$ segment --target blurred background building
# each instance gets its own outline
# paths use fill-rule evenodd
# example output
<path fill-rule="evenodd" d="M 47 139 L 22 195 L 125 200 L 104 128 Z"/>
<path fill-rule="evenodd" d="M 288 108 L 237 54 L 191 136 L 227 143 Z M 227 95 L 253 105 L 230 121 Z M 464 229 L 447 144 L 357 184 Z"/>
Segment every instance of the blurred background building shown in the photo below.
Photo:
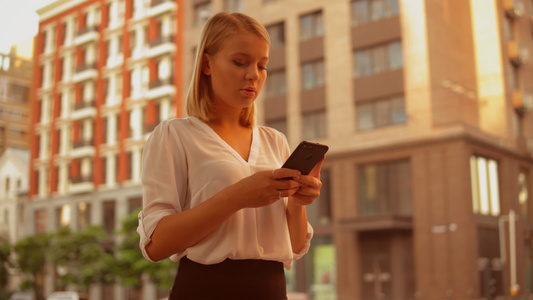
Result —
<path fill-rule="evenodd" d="M 184 99 L 193 65 L 194 54 L 203 23 L 214 13 L 225 10 L 248 13 L 266 26 L 272 40 L 267 82 L 259 101 L 259 123 L 275 127 L 286 134 L 293 149 L 303 139 L 330 145 L 322 176 L 322 196 L 307 210 L 315 231 L 311 250 L 287 275 L 290 292 L 306 294 L 309 299 L 492 299 L 496 296 L 532 295 L 532 205 L 528 195 L 532 185 L 533 115 L 533 0 L 306 0 L 195 0 L 191 1 L 131 0 L 60 0 L 38 10 L 41 20 L 36 45 L 31 145 L 30 196 L 27 211 L 28 234 L 53 231 L 63 224 L 79 230 L 88 224 L 102 224 L 110 232 L 118 227 L 118 219 L 141 204 L 140 163 L 143 142 L 160 120 L 184 115 Z M 102 288 L 92 290 L 101 299 L 128 299 L 119 287 L 109 292 Z M 53 275 L 47 281 L 49 291 L 54 287 Z"/>
<path fill-rule="evenodd" d="M 30 101 L 33 75 L 33 37 L 12 46 L 9 53 L 0 53 L 0 236 L 13 245 L 24 233 L 23 227 L 19 226 L 23 221 L 24 205 L 18 200 L 28 194 L 30 154 L 29 149 L 29 136 L 31 109 Z"/>
<path fill-rule="evenodd" d="M 32 83 L 33 69 L 32 50 L 33 52 L 33 37 L 25 41 L 11 47 L 10 53 L 4 54 L 0 53 L 0 154 L 4 152 L 8 147 L 20 150 L 28 150 L 29 146 L 30 108 L 30 100 Z"/>
<path fill-rule="evenodd" d="M 39 9 L 39 32 L 36 39 L 35 72 L 33 102 L 30 179 L 28 221 L 28 233 L 53 232 L 61 226 L 69 226 L 77 231 L 91 224 L 101 224 L 110 235 L 118 228 L 121 218 L 141 206 L 140 165 L 142 147 L 149 133 L 163 119 L 176 116 L 180 107 L 181 73 L 174 70 L 181 70 L 181 37 L 178 14 L 178 3 L 172 1 L 150 0 L 123 0 L 101 1 L 59 0 Z M 91 297 L 97 299 L 122 299 L 127 296 L 122 288 L 92 288 Z M 45 295 L 50 294 L 57 286 L 52 271 L 46 280 Z"/>

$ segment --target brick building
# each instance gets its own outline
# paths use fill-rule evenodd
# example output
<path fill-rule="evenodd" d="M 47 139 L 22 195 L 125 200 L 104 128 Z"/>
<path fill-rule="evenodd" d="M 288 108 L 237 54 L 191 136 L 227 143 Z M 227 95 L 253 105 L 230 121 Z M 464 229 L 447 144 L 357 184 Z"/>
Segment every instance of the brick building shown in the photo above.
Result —
<path fill-rule="evenodd" d="M 533 212 L 528 193 L 532 186 L 533 90 L 533 64 L 528 59 L 533 50 L 533 0 L 330 0 L 206 0 L 145 2 L 136 0 L 60 1 L 39 10 L 41 22 L 38 39 L 34 104 L 39 108 L 34 115 L 30 192 L 31 196 L 32 232 L 51 231 L 64 222 L 78 229 L 88 222 L 116 228 L 118 218 L 140 204 L 139 165 L 143 142 L 153 125 L 164 118 L 183 115 L 183 102 L 202 25 L 210 15 L 221 10 L 242 11 L 258 19 L 269 30 L 272 40 L 267 82 L 259 102 L 259 123 L 270 125 L 286 133 L 292 148 L 305 138 L 331 146 L 324 167 L 322 196 L 307 210 L 315 231 L 311 252 L 287 274 L 290 292 L 306 294 L 311 299 L 491 299 L 496 295 L 532 295 L 532 250 Z M 515 228 L 514 243 L 509 243 L 509 229 Z M 117 289 L 114 300 L 126 296 Z M 68 207 L 69 218 L 59 218 Z M 499 224 L 506 238 L 500 241 Z"/>
<path fill-rule="evenodd" d="M 39 30 L 36 40 L 32 126 L 29 200 L 27 212 L 29 221 L 26 233 L 53 232 L 60 226 L 70 226 L 76 230 L 85 228 L 89 224 L 101 224 L 110 234 L 120 226 L 120 218 L 141 206 L 140 165 L 142 148 L 148 135 L 160 121 L 181 114 L 181 67 L 181 50 L 180 1 L 148 0 L 59 0 L 39 9 Z M 124 289 L 117 287 L 111 289 L 98 287 L 91 290 L 91 299 L 122 299 L 127 296 Z M 45 295 L 58 287 L 53 276 L 46 276 Z M 50 275 L 56 271 L 50 268 Z"/>

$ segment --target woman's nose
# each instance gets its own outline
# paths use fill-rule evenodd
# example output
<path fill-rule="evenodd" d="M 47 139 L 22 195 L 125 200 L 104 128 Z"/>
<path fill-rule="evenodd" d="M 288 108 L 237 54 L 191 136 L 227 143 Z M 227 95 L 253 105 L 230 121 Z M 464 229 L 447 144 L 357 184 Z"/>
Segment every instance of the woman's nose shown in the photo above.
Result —
<path fill-rule="evenodd" d="M 258 79 L 259 75 L 259 71 L 257 67 L 251 67 L 247 69 L 246 79 L 252 81 L 256 81 Z"/>

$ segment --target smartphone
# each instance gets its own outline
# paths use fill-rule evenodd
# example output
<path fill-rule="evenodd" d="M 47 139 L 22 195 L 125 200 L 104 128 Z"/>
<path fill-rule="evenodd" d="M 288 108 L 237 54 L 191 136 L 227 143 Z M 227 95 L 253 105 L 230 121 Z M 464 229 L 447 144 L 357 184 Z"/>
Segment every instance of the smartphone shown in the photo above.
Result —
<path fill-rule="evenodd" d="M 283 168 L 295 169 L 299 171 L 304 175 L 308 175 L 311 171 L 322 158 L 329 149 L 330 148 L 326 145 L 306 141 L 302 141 L 292 153 L 282 167 Z M 287 179 L 286 177 L 281 179 Z"/>

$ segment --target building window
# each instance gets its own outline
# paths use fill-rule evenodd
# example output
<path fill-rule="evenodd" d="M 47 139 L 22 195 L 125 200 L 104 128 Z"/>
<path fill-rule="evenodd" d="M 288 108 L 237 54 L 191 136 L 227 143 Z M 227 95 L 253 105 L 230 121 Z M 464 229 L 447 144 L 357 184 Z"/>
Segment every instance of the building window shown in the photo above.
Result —
<path fill-rule="evenodd" d="M 223 1 L 225 2 L 224 6 L 226 11 L 235 12 L 243 12 L 244 8 L 243 0 L 227 0 Z"/>
<path fill-rule="evenodd" d="M 323 19 L 321 11 L 313 13 L 304 15 L 300 17 L 300 40 L 302 41 L 307 40 L 318 37 L 322 37 L 324 34 Z"/>
<path fill-rule="evenodd" d="M 285 117 L 282 117 L 284 118 L 270 120 L 266 120 L 266 126 L 271 127 L 286 135 L 287 137 L 288 133 L 287 126 L 287 121 Z"/>
<path fill-rule="evenodd" d="M 285 69 L 269 72 L 266 82 L 265 98 L 271 98 L 287 94 L 286 93 L 286 78 Z"/>
<path fill-rule="evenodd" d="M 508 67 L 508 83 L 512 90 L 515 91 L 521 89 L 519 72 L 519 67 L 509 62 Z"/>
<path fill-rule="evenodd" d="M 320 192 L 320 196 L 312 203 L 314 204 L 307 207 L 307 213 L 310 224 L 314 227 L 317 226 L 329 225 L 331 222 L 331 189 L 330 170 L 326 169 L 322 169 L 320 179 L 322 183 L 322 187 Z"/>
<path fill-rule="evenodd" d="M 5 179 L 5 192 L 7 196 L 9 196 L 10 186 L 10 179 L 11 178 L 7 177 Z"/>
<path fill-rule="evenodd" d="M 128 212 L 131 213 L 138 210 L 142 208 L 142 197 L 138 197 L 134 198 L 129 198 L 128 201 Z"/>
<path fill-rule="evenodd" d="M 520 207 L 521 215 L 523 219 L 528 220 L 529 218 L 530 213 L 528 189 L 528 174 L 526 170 L 521 170 L 518 176 L 518 181 L 519 189 L 518 200 Z"/>
<path fill-rule="evenodd" d="M 209 1 L 194 6 L 194 26 L 196 27 L 200 27 L 204 25 L 211 15 L 211 6 Z"/>
<path fill-rule="evenodd" d="M 280 23 L 272 25 L 271 25 L 267 27 L 266 28 L 269 34 L 271 41 L 271 48 L 273 48 L 280 47 L 285 45 L 284 27 L 284 23 Z"/>
<path fill-rule="evenodd" d="M 307 113 L 302 116 L 302 136 L 304 140 L 310 140 L 327 137 L 327 125 L 326 110 L 321 110 L 315 112 Z"/>
<path fill-rule="evenodd" d="M 369 48 L 356 50 L 354 53 L 354 77 L 357 78 L 380 73 L 387 71 L 399 69 L 403 67 L 403 58 L 401 42 L 399 41 L 395 41 L 387 44 Z"/>
<path fill-rule="evenodd" d="M 402 96 L 397 96 L 381 99 L 356 103 L 357 130 L 361 131 L 401 124 L 405 124 L 407 120 L 404 97 Z"/>
<path fill-rule="evenodd" d="M 377 21 L 384 18 L 388 18 L 399 14 L 399 0 L 353 0 L 351 3 L 352 23 L 352 26 L 356 26 L 370 22 Z"/>
<path fill-rule="evenodd" d="M 90 218 L 91 220 L 91 204 L 85 203 L 86 202 L 82 202 L 78 204 L 78 229 L 82 230 L 88 227 L 91 223 Z"/>
<path fill-rule="evenodd" d="M 0 78 L 0 98 L 7 98 L 8 92 L 8 80 L 5 78 Z M 1 70 L 2 62 L 2 57 L 0 54 L 0 68 Z"/>
<path fill-rule="evenodd" d="M 474 213 L 485 215 L 491 215 L 496 216 L 500 215 L 499 179 L 498 178 L 498 163 L 494 160 L 479 156 L 471 156 L 470 161 L 472 196 L 472 200 Z"/>
<path fill-rule="evenodd" d="M 358 168 L 359 206 L 359 215 L 364 216 L 378 215 L 388 213 L 410 215 L 412 214 L 412 195 L 411 172 L 411 166 L 409 160 L 402 160 L 400 161 L 386 162 L 362 165 Z"/>
<path fill-rule="evenodd" d="M 29 87 L 24 86 L 17 84 L 12 84 L 11 87 L 11 97 L 14 102 L 19 102 L 24 103 L 29 102 Z"/>
<path fill-rule="evenodd" d="M 115 215 L 115 202 L 113 201 L 105 201 L 102 206 L 103 212 L 102 210 L 103 220 L 103 226 L 105 230 L 108 234 L 112 235 L 115 229 L 115 222 L 116 224 Z"/>
<path fill-rule="evenodd" d="M 47 233 L 48 229 L 48 211 L 45 209 L 41 209 L 34 212 L 35 227 L 34 229 L 36 234 L 43 233 Z"/>
<path fill-rule="evenodd" d="M 137 33 L 135 29 L 130 32 L 130 50 L 132 50 L 132 51 L 138 47 L 139 46 L 137 42 Z"/>
<path fill-rule="evenodd" d="M 302 64 L 302 88 L 305 90 L 312 89 L 318 87 L 324 86 L 325 82 L 324 60 L 320 60 L 311 62 L 307 62 Z"/>

